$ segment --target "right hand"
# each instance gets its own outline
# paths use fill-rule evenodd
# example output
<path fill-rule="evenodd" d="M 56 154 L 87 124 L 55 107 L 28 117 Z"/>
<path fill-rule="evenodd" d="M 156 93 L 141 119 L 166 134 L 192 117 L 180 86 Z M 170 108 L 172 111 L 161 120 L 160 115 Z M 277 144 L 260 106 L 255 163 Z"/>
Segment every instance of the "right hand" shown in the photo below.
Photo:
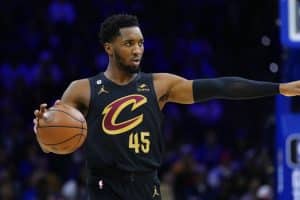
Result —
<path fill-rule="evenodd" d="M 39 110 L 37 108 L 34 112 L 35 117 L 33 121 L 34 125 L 33 129 L 35 134 L 37 134 L 37 132 L 38 120 L 42 119 L 45 112 L 47 112 L 47 105 L 48 104 L 45 103 L 41 104 Z M 47 153 L 51 152 L 49 151 L 39 142 L 38 137 L 37 140 L 40 146 L 43 151 L 43 152 Z M 55 105 L 61 102 L 59 101 L 61 100 L 57 100 L 55 103 Z"/>

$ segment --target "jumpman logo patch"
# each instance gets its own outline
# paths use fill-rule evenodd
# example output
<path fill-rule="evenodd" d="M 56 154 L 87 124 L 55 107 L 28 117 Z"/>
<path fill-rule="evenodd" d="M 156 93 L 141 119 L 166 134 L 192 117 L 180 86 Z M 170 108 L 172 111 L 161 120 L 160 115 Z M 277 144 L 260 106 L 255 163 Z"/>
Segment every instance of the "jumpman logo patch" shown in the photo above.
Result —
<path fill-rule="evenodd" d="M 104 88 L 104 85 L 101 85 L 101 87 L 97 94 L 100 95 L 104 93 L 106 94 L 110 93 Z"/>
<path fill-rule="evenodd" d="M 154 185 L 154 188 L 152 198 L 155 198 L 156 196 L 160 196 L 160 195 L 157 189 L 156 185 Z"/>

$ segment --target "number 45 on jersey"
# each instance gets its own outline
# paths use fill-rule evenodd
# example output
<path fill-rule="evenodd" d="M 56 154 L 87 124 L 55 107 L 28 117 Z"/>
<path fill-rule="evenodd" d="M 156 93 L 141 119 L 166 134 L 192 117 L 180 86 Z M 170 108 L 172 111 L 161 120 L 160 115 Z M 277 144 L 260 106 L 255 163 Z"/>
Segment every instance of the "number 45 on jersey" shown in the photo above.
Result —
<path fill-rule="evenodd" d="M 129 136 L 129 149 L 134 149 L 135 153 L 141 153 L 139 152 L 145 153 L 149 153 L 150 149 L 150 132 L 142 132 L 138 133 L 131 133 Z"/>

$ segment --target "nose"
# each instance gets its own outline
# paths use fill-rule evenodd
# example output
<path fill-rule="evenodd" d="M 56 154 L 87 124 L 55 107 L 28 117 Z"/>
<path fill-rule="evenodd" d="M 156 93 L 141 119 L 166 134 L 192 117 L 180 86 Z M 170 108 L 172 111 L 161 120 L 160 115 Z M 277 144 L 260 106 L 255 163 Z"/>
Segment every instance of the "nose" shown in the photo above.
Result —
<path fill-rule="evenodd" d="M 133 50 L 132 48 L 132 53 L 135 55 L 141 55 L 142 54 L 144 49 L 142 49 L 144 48 L 138 45 L 134 45 Z"/>

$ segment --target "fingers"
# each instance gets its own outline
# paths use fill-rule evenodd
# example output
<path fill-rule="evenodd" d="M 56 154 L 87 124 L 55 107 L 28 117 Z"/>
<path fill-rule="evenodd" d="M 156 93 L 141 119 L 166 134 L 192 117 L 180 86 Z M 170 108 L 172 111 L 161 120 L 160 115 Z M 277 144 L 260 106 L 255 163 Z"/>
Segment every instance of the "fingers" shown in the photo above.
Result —
<path fill-rule="evenodd" d="M 42 151 L 45 153 L 50 153 L 50 151 L 46 150 L 47 149 L 41 146 Z"/>
<path fill-rule="evenodd" d="M 43 115 L 47 110 L 47 105 L 48 104 L 44 103 L 42 105 L 41 103 L 39 110 L 37 108 L 34 112 L 35 118 L 33 120 L 34 125 L 33 129 L 35 134 L 37 134 L 38 119 L 43 117 Z M 38 141 L 39 144 L 41 148 L 44 153 L 48 153 L 51 151 L 49 151 Z M 55 103 L 57 102 L 59 103 L 57 100 Z"/>
<path fill-rule="evenodd" d="M 41 104 L 40 103 L 40 107 L 38 111 L 37 108 L 34 112 L 34 114 L 37 118 L 41 118 L 43 115 L 47 110 L 47 104 L 45 103 Z M 55 105 L 61 104 L 61 100 L 56 100 L 54 104 Z"/>
<path fill-rule="evenodd" d="M 295 96 L 300 96 L 300 81 L 295 81 L 291 82 L 282 84 L 280 84 L 280 92 L 282 95 L 290 97 Z"/>
<path fill-rule="evenodd" d="M 40 118 L 41 118 L 41 114 L 40 110 L 35 110 L 34 113 L 35 117 Z"/>
<path fill-rule="evenodd" d="M 33 129 L 35 134 L 37 134 L 37 130 L 38 120 L 40 118 L 42 118 L 43 114 L 43 113 L 47 111 L 46 106 L 47 108 L 47 104 L 41 104 L 40 106 L 40 110 L 37 110 L 37 108 L 34 112 L 35 118 L 33 120 L 34 125 Z"/>
<path fill-rule="evenodd" d="M 54 104 L 54 105 L 58 105 L 61 104 L 61 100 L 56 100 Z"/>
<path fill-rule="evenodd" d="M 37 134 L 37 119 L 35 117 L 33 121 L 34 125 L 33 129 L 35 134 Z"/>
<path fill-rule="evenodd" d="M 38 111 L 37 108 L 34 112 L 35 117 L 37 118 L 41 118 L 43 116 L 43 112 L 44 114 L 47 110 L 47 104 L 43 103 L 45 104 L 41 104 L 40 107 L 40 108 Z"/>
<path fill-rule="evenodd" d="M 40 105 L 40 112 L 43 113 L 46 111 L 47 104 L 45 103 L 44 103 Z"/>
<path fill-rule="evenodd" d="M 45 153 L 50 153 L 50 151 L 43 149 L 41 150 Z"/>

